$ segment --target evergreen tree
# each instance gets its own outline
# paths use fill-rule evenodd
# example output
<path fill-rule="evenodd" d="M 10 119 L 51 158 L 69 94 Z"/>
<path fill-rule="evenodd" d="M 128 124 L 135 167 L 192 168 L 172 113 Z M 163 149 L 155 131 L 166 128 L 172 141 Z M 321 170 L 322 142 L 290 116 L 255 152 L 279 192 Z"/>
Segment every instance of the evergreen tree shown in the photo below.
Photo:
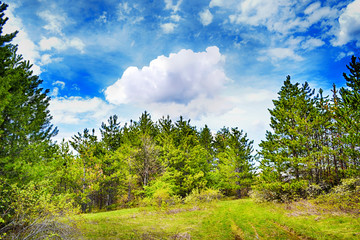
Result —
<path fill-rule="evenodd" d="M 15 37 L 16 33 L 1 35 L 0 40 L 0 101 L 1 99 L 0 109 L 0 174 L 15 178 L 20 175 L 21 169 L 15 169 L 16 162 L 21 160 L 21 158 L 27 155 L 31 149 L 31 145 L 37 145 L 43 142 L 49 142 L 50 138 L 57 134 L 57 128 L 54 129 L 50 122 L 51 118 L 48 108 L 50 99 L 47 95 L 49 90 L 44 90 L 40 87 L 42 80 L 31 71 L 31 64 L 23 59 L 21 55 L 17 54 L 17 46 L 10 44 L 11 40 Z M 0 34 L 2 31 L 3 27 L 7 20 L 4 15 L 7 5 L 2 3 L 0 7 Z M 42 155 L 29 160 L 33 162 L 41 161 L 44 154 L 40 154 Z"/>
<path fill-rule="evenodd" d="M 269 110 L 271 117 L 271 126 L 273 132 L 267 132 L 265 141 L 262 141 L 260 145 L 261 149 L 260 153 L 263 158 L 261 162 L 262 176 L 262 181 L 269 185 L 264 188 L 272 188 L 276 181 L 279 183 L 277 192 L 281 192 L 285 189 L 291 194 L 300 194 L 305 184 L 304 179 L 309 180 L 313 178 L 314 160 L 314 154 L 322 148 L 315 148 L 315 136 L 316 130 L 320 124 L 318 120 L 319 113 L 316 107 L 316 102 L 312 97 L 314 91 L 310 89 L 306 82 L 302 87 L 298 83 L 292 84 L 290 80 L 290 76 L 288 76 L 279 92 L 279 96 L 278 100 L 273 100 L 274 105 L 274 109 Z M 291 183 L 290 188 L 282 183 Z"/>
<path fill-rule="evenodd" d="M 108 120 L 108 125 L 104 123 L 102 123 L 100 130 L 102 138 L 102 142 L 104 143 L 106 149 L 110 151 L 114 151 L 119 148 L 123 140 L 122 139 L 122 128 L 120 127 L 120 123 L 117 121 L 118 119 L 117 115 L 112 115 Z"/>
<path fill-rule="evenodd" d="M 239 199 L 249 191 L 254 178 L 253 155 L 252 157 L 253 147 L 252 148 L 253 142 L 247 138 L 247 134 L 237 128 L 233 128 L 230 130 L 225 128 L 218 132 L 216 139 L 221 139 L 221 148 L 217 149 L 217 153 L 219 177 L 219 187 L 228 195 L 236 195 Z M 224 132 L 228 134 L 223 135 Z M 228 136 L 225 139 L 224 136 Z"/>
<path fill-rule="evenodd" d="M 341 107 L 337 109 L 337 119 L 339 123 L 344 129 L 346 134 L 343 135 L 343 141 L 346 146 L 347 164 L 349 168 L 354 170 L 356 172 L 350 173 L 349 171 L 350 176 L 354 174 L 359 175 L 360 165 L 360 159 L 359 161 L 360 153 L 359 149 L 360 147 L 360 65 L 359 58 L 352 56 L 350 64 L 346 66 L 350 72 L 350 74 L 343 73 L 348 88 L 341 88 L 340 91 L 341 100 L 340 103 Z"/>
<path fill-rule="evenodd" d="M 201 145 L 210 153 L 214 152 L 213 151 L 212 149 L 213 141 L 213 137 L 211 131 L 207 125 L 205 125 L 205 127 L 201 129 L 199 136 L 199 140 Z"/>

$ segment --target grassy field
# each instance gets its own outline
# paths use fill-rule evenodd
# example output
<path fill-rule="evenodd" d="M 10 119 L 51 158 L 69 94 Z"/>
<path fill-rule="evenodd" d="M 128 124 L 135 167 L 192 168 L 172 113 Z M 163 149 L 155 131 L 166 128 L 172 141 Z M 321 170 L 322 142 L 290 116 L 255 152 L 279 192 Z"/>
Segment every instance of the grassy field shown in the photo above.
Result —
<path fill-rule="evenodd" d="M 213 240 L 224 239 L 360 239 L 360 218 L 353 216 L 331 212 L 325 213 L 319 211 L 307 203 L 294 205 L 266 204 L 257 204 L 251 199 L 240 199 L 242 200 L 222 201 L 211 204 L 203 205 L 183 206 L 176 208 L 157 210 L 153 208 L 138 208 L 107 212 L 81 215 L 80 230 L 83 234 L 84 239 L 209 239 Z"/>

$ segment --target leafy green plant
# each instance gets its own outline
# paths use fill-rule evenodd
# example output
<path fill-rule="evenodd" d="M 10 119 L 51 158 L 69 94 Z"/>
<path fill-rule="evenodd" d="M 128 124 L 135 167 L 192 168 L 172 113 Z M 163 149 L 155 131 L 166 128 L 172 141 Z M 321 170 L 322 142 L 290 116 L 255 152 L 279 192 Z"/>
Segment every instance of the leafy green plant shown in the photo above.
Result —
<path fill-rule="evenodd" d="M 197 189 L 193 189 L 191 193 L 185 197 L 184 202 L 187 203 L 207 203 L 212 202 L 218 200 L 222 198 L 222 195 L 220 191 L 216 189 L 206 188 L 208 189 L 203 189 L 201 190 Z"/>
<path fill-rule="evenodd" d="M 48 183 L 36 184 L 32 182 L 23 187 L 20 187 L 15 184 L 7 185 L 5 181 L 2 180 L 0 185 L 1 195 L 6 197 L 1 199 L 1 213 L 0 234 L 6 239 L 24 239 L 26 238 L 33 239 L 58 237 L 64 239 L 71 238 L 75 232 L 75 227 L 74 222 L 66 220 L 64 217 L 77 213 L 77 209 L 73 208 L 73 202 L 65 195 L 53 195 L 47 187 Z"/>
<path fill-rule="evenodd" d="M 343 179 L 341 185 L 334 187 L 330 193 L 318 196 L 314 201 L 316 203 L 325 208 L 336 209 L 346 212 L 357 213 L 355 214 L 360 214 L 360 178 L 351 178 L 347 179 Z"/>
<path fill-rule="evenodd" d="M 299 180 L 301 181 L 285 182 L 286 183 L 276 181 L 272 182 L 267 182 L 261 183 L 255 186 L 251 192 L 250 196 L 259 202 L 273 201 L 278 202 L 287 202 L 298 199 L 305 195 L 307 187 L 307 182 L 303 180 Z"/>

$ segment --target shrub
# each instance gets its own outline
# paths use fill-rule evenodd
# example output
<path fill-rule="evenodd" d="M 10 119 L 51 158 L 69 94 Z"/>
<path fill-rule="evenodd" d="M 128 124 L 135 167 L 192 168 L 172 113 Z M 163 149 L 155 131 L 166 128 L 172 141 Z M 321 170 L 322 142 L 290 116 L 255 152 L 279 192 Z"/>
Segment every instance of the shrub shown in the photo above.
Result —
<path fill-rule="evenodd" d="M 323 193 L 323 190 L 321 186 L 316 184 L 311 184 L 306 190 L 306 196 L 310 197 L 311 198 L 317 197 L 318 196 Z"/>
<path fill-rule="evenodd" d="M 270 201 L 281 202 L 289 202 L 293 200 L 299 199 L 301 197 L 306 195 L 307 182 L 301 179 L 300 181 L 288 182 L 278 182 L 278 181 L 267 183 L 261 183 L 255 186 L 254 187 L 250 194 L 251 197 L 255 199 L 255 201 L 260 202 Z"/>
<path fill-rule="evenodd" d="M 348 179 L 343 179 L 340 185 L 334 187 L 330 193 L 318 196 L 314 201 L 318 204 L 328 208 L 337 209 L 345 212 L 349 212 L 353 213 L 360 214 L 360 178 L 350 178 Z"/>
<path fill-rule="evenodd" d="M 174 187 L 171 183 L 167 182 L 162 179 L 158 179 L 153 182 L 148 186 L 147 185 L 144 189 L 144 193 L 146 197 L 142 200 L 142 205 L 149 206 L 163 207 L 167 207 L 173 205 L 175 205 L 181 202 L 181 198 L 178 196 L 174 194 L 174 190 L 173 189 Z"/>
<path fill-rule="evenodd" d="M 0 191 L 1 196 L 7 196 L 1 199 L 0 237 L 1 236 L 6 239 L 31 239 L 54 238 L 69 239 L 75 233 L 74 229 L 75 225 L 70 221 L 65 221 L 64 217 L 77 212 L 77 209 L 73 209 L 73 203 L 66 195 L 53 195 L 46 186 L 48 184 L 38 185 L 31 183 L 23 187 L 19 187 L 15 184 L 9 185 L 3 180 L 1 178 Z"/>
<path fill-rule="evenodd" d="M 207 189 L 200 190 L 198 189 L 193 189 L 191 193 L 185 197 L 184 202 L 187 203 L 206 203 L 221 199 L 219 198 L 222 198 L 222 195 L 220 191 L 216 189 L 207 188 Z"/>

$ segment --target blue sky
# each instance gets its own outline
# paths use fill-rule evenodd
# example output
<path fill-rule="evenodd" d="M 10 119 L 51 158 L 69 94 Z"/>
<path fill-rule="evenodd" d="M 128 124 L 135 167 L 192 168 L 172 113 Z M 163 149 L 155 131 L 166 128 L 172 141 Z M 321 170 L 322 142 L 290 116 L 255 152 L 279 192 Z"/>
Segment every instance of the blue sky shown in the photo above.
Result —
<path fill-rule="evenodd" d="M 69 138 L 85 128 L 97 128 L 113 114 L 117 114 L 122 123 L 137 119 L 146 110 L 152 115 L 153 121 L 167 115 L 176 120 L 181 115 L 200 129 L 206 124 L 215 132 L 224 126 L 242 128 L 257 145 L 269 129 L 270 116 L 267 109 L 272 107 L 272 102 L 288 74 L 294 82 L 309 82 L 312 88 L 322 88 L 329 94 L 333 82 L 339 87 L 344 85 L 342 73 L 347 71 L 346 66 L 353 54 L 359 56 L 360 38 L 360 0 L 331 0 L 323 1 L 301 0 L 141 0 L 106 0 L 102 1 L 88 0 L 11 0 L 6 2 L 9 6 L 6 14 L 10 19 L 5 27 L 4 32 L 20 31 L 14 42 L 19 45 L 19 53 L 33 64 L 33 71 L 43 79 L 43 87 L 51 90 L 52 101 L 50 107 L 54 125 L 58 126 L 60 131 L 56 139 Z"/>

